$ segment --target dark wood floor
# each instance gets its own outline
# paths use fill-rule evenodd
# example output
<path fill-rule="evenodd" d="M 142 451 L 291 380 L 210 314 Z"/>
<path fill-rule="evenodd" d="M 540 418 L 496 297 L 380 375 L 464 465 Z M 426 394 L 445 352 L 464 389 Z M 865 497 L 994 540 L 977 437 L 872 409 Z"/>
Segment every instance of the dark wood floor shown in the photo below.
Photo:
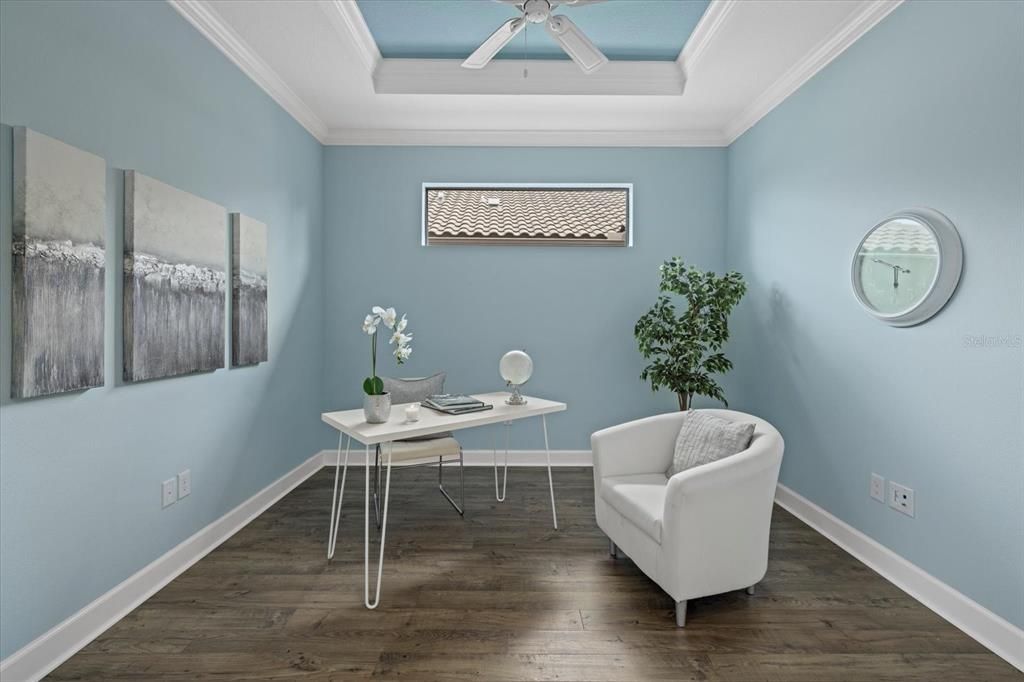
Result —
<path fill-rule="evenodd" d="M 544 469 L 512 469 L 506 503 L 495 503 L 490 469 L 467 469 L 467 518 L 459 519 L 436 490 L 433 470 L 395 471 L 381 606 L 373 612 L 362 607 L 362 468 L 351 476 L 335 561 L 324 561 L 333 471 L 320 472 L 56 670 L 51 678 L 108 680 L 247 679 L 347 680 L 373 676 L 426 680 L 844 680 L 983 680 L 1022 679 L 1010 666 L 779 508 L 774 513 L 769 571 L 754 598 L 739 592 L 691 601 L 686 630 L 674 628 L 673 602 L 627 560 L 613 562 L 592 515 L 592 472 L 582 469 L 555 470 L 561 530 L 552 530 Z"/>

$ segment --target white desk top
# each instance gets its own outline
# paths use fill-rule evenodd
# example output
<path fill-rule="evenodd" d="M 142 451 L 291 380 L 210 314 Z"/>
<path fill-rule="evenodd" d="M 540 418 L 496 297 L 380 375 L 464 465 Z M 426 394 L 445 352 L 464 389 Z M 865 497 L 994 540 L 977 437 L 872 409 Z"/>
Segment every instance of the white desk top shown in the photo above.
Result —
<path fill-rule="evenodd" d="M 322 413 L 322 421 L 368 446 L 384 442 L 503 422 L 542 415 L 566 410 L 566 403 L 525 396 L 528 404 L 516 406 L 509 405 L 504 402 L 510 394 L 506 391 L 472 395 L 476 398 L 493 405 L 493 409 L 458 415 L 443 414 L 421 406 L 419 421 L 407 423 L 404 412 L 405 404 L 393 405 L 388 423 L 370 424 L 366 422 L 362 408 L 350 410 Z"/>

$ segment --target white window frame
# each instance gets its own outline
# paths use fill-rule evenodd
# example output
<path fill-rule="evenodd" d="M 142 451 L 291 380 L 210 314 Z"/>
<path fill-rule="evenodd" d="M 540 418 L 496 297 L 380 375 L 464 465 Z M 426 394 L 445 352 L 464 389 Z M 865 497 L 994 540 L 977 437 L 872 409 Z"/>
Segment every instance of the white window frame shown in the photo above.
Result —
<path fill-rule="evenodd" d="M 631 248 L 633 244 L 633 183 L 520 183 L 456 182 L 424 182 L 421 186 L 421 246 L 428 246 L 427 205 L 427 189 L 536 189 L 540 190 L 555 189 L 625 189 L 627 193 L 627 211 L 626 248 Z M 572 245 L 563 241 L 559 246 Z M 530 245 L 537 246 L 536 241 Z"/>

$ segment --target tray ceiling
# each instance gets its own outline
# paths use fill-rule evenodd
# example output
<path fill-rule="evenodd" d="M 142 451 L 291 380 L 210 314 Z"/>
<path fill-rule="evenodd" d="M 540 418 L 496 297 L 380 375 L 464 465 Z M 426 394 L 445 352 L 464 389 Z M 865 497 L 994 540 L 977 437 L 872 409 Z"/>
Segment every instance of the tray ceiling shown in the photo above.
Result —
<path fill-rule="evenodd" d="M 381 35 L 382 51 L 360 7 L 369 0 L 168 0 L 179 12 L 316 137 L 326 144 L 383 144 L 609 146 L 724 146 L 731 142 L 894 9 L 901 0 L 762 1 L 711 0 L 687 38 L 684 26 L 675 38 L 684 45 L 675 59 L 615 60 L 588 77 L 565 59 L 531 59 L 526 79 L 518 59 L 496 60 L 479 72 L 459 68 L 459 59 L 389 58 L 389 39 Z M 582 25 L 584 12 L 649 3 L 644 0 L 610 0 L 601 4 L 566 9 Z M 649 37 L 663 58 L 671 47 L 658 26 L 631 41 L 637 46 Z M 473 34 L 468 25 L 445 49 Z M 508 12 L 508 6 L 473 0 L 477 4 Z M 627 40 L 627 30 L 616 39 Z"/>

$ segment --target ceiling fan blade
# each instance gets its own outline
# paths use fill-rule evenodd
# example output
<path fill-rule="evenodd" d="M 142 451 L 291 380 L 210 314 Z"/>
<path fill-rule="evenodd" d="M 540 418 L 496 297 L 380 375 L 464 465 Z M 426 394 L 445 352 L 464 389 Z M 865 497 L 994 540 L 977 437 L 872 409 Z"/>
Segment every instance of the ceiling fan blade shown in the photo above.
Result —
<path fill-rule="evenodd" d="M 574 22 L 564 15 L 554 15 L 547 21 L 546 28 L 550 35 L 585 73 L 590 73 L 596 70 L 608 62 L 607 58 L 587 37 Z"/>
<path fill-rule="evenodd" d="M 481 69 L 487 65 L 501 49 L 513 39 L 525 26 L 526 22 L 523 17 L 518 17 L 509 20 L 503 24 L 489 37 L 460 65 L 465 68 Z"/>
<path fill-rule="evenodd" d="M 582 6 L 604 2 L 607 0 L 557 0 L 559 5 L 568 6 Z"/>

